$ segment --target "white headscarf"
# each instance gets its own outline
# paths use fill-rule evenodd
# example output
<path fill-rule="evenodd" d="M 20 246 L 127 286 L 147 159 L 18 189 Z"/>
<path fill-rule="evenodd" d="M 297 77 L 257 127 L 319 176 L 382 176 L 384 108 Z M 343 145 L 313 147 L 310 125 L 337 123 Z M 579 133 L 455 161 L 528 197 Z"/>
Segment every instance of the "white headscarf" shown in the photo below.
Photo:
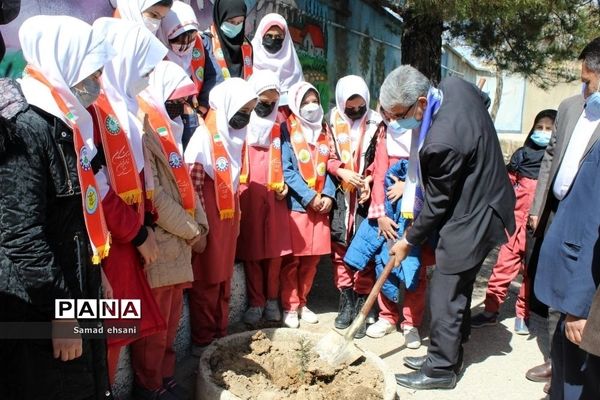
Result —
<path fill-rule="evenodd" d="M 162 0 L 117 0 L 117 9 L 122 19 L 136 22 L 143 23 L 143 19 L 142 12 L 143 12 L 157 3 Z"/>
<path fill-rule="evenodd" d="M 161 27 L 157 34 L 158 37 L 168 49 L 167 59 L 176 63 L 186 71 L 190 76 L 192 72 L 191 68 L 192 52 L 182 57 L 172 51 L 169 41 L 186 32 L 193 30 L 199 31 L 200 30 L 198 21 L 194 11 L 191 6 L 181 1 L 174 1 L 170 10 L 161 23 Z"/>
<path fill-rule="evenodd" d="M 293 84 L 304 81 L 302 68 L 295 50 L 293 42 L 286 21 L 281 15 L 275 13 L 271 13 L 264 16 L 259 24 L 252 42 L 253 50 L 253 68 L 256 70 L 269 70 L 275 72 L 279 79 L 280 90 L 285 95 Z M 262 44 L 262 40 L 265 33 L 274 25 L 282 29 L 285 35 L 282 48 L 276 53 L 272 54 L 265 50 Z M 284 95 L 280 104 L 289 104 Z"/>
<path fill-rule="evenodd" d="M 183 132 L 183 122 L 179 116 L 174 120 L 170 119 L 164 104 L 167 100 L 188 97 L 197 93 L 195 84 L 182 68 L 174 62 L 164 60 L 159 62 L 155 69 L 150 76 L 150 85 L 141 95 L 146 100 L 150 102 L 156 106 L 170 122 L 171 129 L 180 151 L 183 149 L 181 140 Z"/>
<path fill-rule="evenodd" d="M 263 118 L 258 116 L 254 111 L 252 112 L 246 142 L 248 146 L 269 147 L 271 143 L 270 138 L 271 132 L 276 120 L 278 112 L 278 101 L 270 115 Z M 276 89 L 279 93 L 279 85 L 277 77 L 273 72 L 265 70 L 254 72 L 249 81 L 253 86 L 257 96 L 268 90 Z"/>
<path fill-rule="evenodd" d="M 301 123 L 303 133 L 307 142 L 314 145 L 316 143 L 323 128 L 322 122 L 323 112 L 322 105 L 320 108 L 321 118 L 319 118 L 317 122 L 311 122 L 303 118 L 300 114 L 301 103 L 303 98 L 309 90 L 313 90 L 317 93 L 320 103 L 320 96 L 318 90 L 311 84 L 307 82 L 300 82 L 291 86 L 288 91 L 289 107 L 291 111 L 295 116 L 297 120 Z"/>
<path fill-rule="evenodd" d="M 361 146 L 362 152 L 360 159 L 359 171 L 362 171 L 363 167 L 364 159 L 363 155 L 366 153 L 372 138 L 376 131 L 382 119 L 379 114 L 369 108 L 370 98 L 370 93 L 367 85 L 362 77 L 354 75 L 349 75 L 342 78 L 337 82 L 335 95 L 336 101 L 336 108 L 331 112 L 330 121 L 332 127 L 334 127 L 336 122 L 336 110 L 348 124 L 350 128 L 350 135 L 353 153 L 358 150 L 363 122 L 365 125 L 365 132 Z M 365 114 L 361 119 L 354 121 L 345 114 L 345 110 L 348 99 L 355 95 L 360 95 L 365 101 L 367 110 Z"/>
<path fill-rule="evenodd" d="M 106 39 L 115 49 L 119 49 L 118 55 L 105 67 L 102 79 L 104 90 L 118 119 L 121 126 L 127 134 L 136 163 L 139 172 L 143 169 L 144 163 L 142 140 L 143 128 L 137 116 L 139 108 L 135 94 L 131 92 L 132 88 L 145 78 L 142 77 L 151 72 L 166 54 L 167 50 L 157 38 L 142 25 L 121 19 L 107 18 L 100 18 L 94 22 L 94 28 L 103 34 Z"/>
<path fill-rule="evenodd" d="M 74 116 L 88 150 L 91 159 L 96 153 L 93 136 L 93 124 L 91 116 L 69 89 L 108 63 L 115 53 L 110 44 L 96 31 L 88 24 L 76 18 L 68 16 L 33 16 L 24 22 L 19 31 L 19 37 L 24 58 L 31 66 L 40 72 L 59 92 Z M 22 90 L 28 102 L 59 118 L 68 125 L 67 119 L 56 103 L 48 87 L 37 80 L 25 75 L 20 82 Z"/>
<path fill-rule="evenodd" d="M 236 191 L 239 184 L 239 175 L 242 162 L 242 150 L 248 127 L 238 130 L 232 129 L 229 125 L 229 121 L 243 106 L 257 97 L 251 84 L 240 78 L 230 78 L 214 87 L 209 94 L 209 103 L 212 112 L 216 112 L 216 127 L 223 142 L 231 163 L 231 170 L 233 187 Z M 205 171 L 213 180 L 215 176 L 213 162 L 211 140 L 210 136 L 213 132 L 208 132 L 205 126 L 201 125 L 193 135 L 186 149 L 184 157 L 187 164 L 193 164 L 197 162 L 203 165 Z"/>

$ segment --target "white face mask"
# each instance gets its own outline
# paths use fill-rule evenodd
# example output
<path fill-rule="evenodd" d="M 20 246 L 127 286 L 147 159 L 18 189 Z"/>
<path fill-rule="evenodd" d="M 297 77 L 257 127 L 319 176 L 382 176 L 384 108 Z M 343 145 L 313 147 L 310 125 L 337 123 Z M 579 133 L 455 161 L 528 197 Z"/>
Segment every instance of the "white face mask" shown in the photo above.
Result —
<path fill-rule="evenodd" d="M 171 46 L 171 50 L 177 55 L 181 57 L 188 55 L 192 52 L 194 47 L 192 42 L 188 45 L 178 44 L 172 44 Z"/>
<path fill-rule="evenodd" d="M 145 16 L 143 16 L 143 20 L 144 24 L 148 30 L 150 30 L 153 34 L 157 34 L 156 33 L 160 27 L 161 21 L 161 20 Z"/>
<path fill-rule="evenodd" d="M 310 122 L 319 122 L 322 117 L 323 112 L 320 104 L 316 103 L 309 103 L 300 108 L 300 116 Z"/>
<path fill-rule="evenodd" d="M 145 76 L 147 77 L 143 77 L 138 80 L 131 86 L 130 91 L 132 96 L 135 97 L 139 94 L 146 88 L 149 86 L 149 76 Z"/>

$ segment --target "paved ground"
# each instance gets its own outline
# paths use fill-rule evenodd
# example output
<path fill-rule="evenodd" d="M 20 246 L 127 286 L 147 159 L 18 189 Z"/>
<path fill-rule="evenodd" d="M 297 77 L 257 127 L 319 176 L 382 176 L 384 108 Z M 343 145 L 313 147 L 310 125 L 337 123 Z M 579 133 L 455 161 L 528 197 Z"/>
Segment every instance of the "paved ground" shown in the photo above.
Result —
<path fill-rule="evenodd" d="M 451 391 L 425 391 L 421 392 L 400 388 L 398 392 L 400 399 L 429 400 L 462 400 L 466 399 L 489 400 L 503 399 L 518 400 L 542 400 L 546 398 L 542 390 L 543 384 L 530 382 L 524 376 L 527 369 L 542 362 L 544 358 L 542 352 L 547 352 L 547 329 L 544 319 L 534 316 L 530 325 L 531 336 L 519 336 L 512 333 L 514 322 L 514 301 L 520 285 L 516 282 L 511 286 L 509 299 L 501 311 L 501 323 L 496 326 L 473 330 L 471 340 L 465 345 L 465 371 L 461 377 L 456 388 Z M 309 307 L 320 315 L 320 324 L 300 327 L 311 331 L 326 332 L 332 328 L 337 309 L 338 295 L 332 283 L 331 265 L 325 259 L 319 269 L 309 301 Z M 364 338 L 356 341 L 359 346 L 380 356 L 394 373 L 410 372 L 402 363 L 402 357 L 409 355 L 422 355 L 426 353 L 428 316 L 426 316 L 422 333 L 424 346 L 417 350 L 406 349 L 403 345 L 403 337 L 398 331 L 381 339 Z M 495 259 L 494 253 L 488 258 L 478 278 L 472 304 L 474 314 L 481 310 L 487 281 Z M 186 359 L 179 365 L 180 379 L 186 381 L 191 390 L 193 386 L 195 359 Z M 232 326 L 232 332 L 246 329 L 242 325 Z"/>

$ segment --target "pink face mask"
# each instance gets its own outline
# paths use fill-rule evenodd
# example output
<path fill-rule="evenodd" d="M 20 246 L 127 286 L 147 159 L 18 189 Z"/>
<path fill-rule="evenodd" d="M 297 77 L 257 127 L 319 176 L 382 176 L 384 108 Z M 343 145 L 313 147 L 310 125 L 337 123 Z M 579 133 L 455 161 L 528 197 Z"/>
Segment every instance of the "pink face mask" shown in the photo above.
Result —
<path fill-rule="evenodd" d="M 178 43 L 171 44 L 171 50 L 176 54 L 181 57 L 188 55 L 193 51 L 193 42 L 186 45 L 187 44 L 176 44 Z"/>

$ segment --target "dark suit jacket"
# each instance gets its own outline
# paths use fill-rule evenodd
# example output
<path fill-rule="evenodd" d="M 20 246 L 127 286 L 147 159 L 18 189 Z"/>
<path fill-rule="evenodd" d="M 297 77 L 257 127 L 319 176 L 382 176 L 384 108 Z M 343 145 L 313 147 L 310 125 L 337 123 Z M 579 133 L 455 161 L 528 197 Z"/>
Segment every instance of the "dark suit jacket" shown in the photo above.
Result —
<path fill-rule="evenodd" d="M 600 289 L 597 289 L 592 305 L 584 331 L 582 342 L 580 347 L 587 352 L 596 356 L 600 357 Z"/>
<path fill-rule="evenodd" d="M 597 209 L 600 198 L 600 145 L 596 144 L 583 160 L 570 190 L 560 203 L 553 220 L 547 231 L 541 248 L 535 284 L 535 292 L 541 301 L 562 313 L 584 318 L 588 316 L 594 294 L 600 282 L 600 214 Z"/>
<path fill-rule="evenodd" d="M 550 143 L 546 148 L 546 152 L 542 161 L 539 174 L 535 197 L 530 210 L 530 214 L 539 217 L 539 223 L 534 234 L 539 237 L 545 232 L 549 216 L 553 208 L 557 206 L 558 201 L 554 196 L 553 191 L 553 187 L 555 179 L 576 125 L 583 111 L 585 101 L 582 95 L 577 95 L 564 100 L 559 106 L 554 128 Z M 588 154 L 592 147 L 600 137 L 600 125 L 594 133 L 588 144 L 583 158 Z"/>
<path fill-rule="evenodd" d="M 434 118 L 429 132 L 420 152 L 421 170 L 425 194 L 424 207 L 406 236 L 409 243 L 418 244 L 439 233 L 439 240 L 436 251 L 437 266 L 442 273 L 453 274 L 473 268 L 498 244 L 508 241 L 506 231 L 512 234 L 515 230 L 514 215 L 515 195 L 509 180 L 494 125 L 482 100 L 481 92 L 475 87 L 462 79 L 451 77 L 442 81 L 439 87 L 443 94 L 442 105 Z"/>

